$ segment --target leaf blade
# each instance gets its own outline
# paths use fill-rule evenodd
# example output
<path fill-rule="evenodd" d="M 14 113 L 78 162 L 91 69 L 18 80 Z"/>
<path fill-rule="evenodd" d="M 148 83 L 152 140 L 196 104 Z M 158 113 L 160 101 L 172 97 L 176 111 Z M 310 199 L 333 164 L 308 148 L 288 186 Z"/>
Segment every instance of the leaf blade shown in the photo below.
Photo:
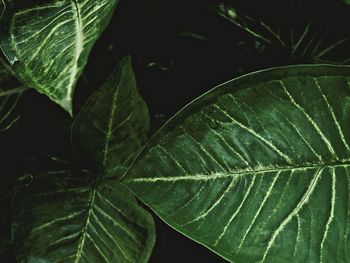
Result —
<path fill-rule="evenodd" d="M 51 260 L 69 262 L 84 262 L 91 260 L 95 260 L 99 262 L 146 262 L 151 253 L 154 242 L 154 224 L 151 216 L 139 206 L 130 191 L 118 183 L 110 180 L 105 181 L 101 180 L 96 185 L 93 179 L 86 174 L 66 171 L 61 172 L 57 171 L 44 174 L 34 177 L 33 183 L 28 187 L 20 189 L 16 194 L 12 206 L 14 218 L 12 230 L 13 234 L 14 246 L 18 260 L 36 260 L 42 262 L 51 262 Z"/>
<path fill-rule="evenodd" d="M 80 154 L 88 153 L 87 159 L 94 164 L 97 170 L 105 175 L 113 172 L 114 177 L 119 178 L 127 168 L 135 154 L 142 146 L 146 139 L 149 128 L 149 115 L 147 107 L 137 90 L 135 77 L 132 68 L 130 56 L 126 56 L 121 61 L 107 82 L 91 97 L 77 116 L 72 127 L 73 142 L 75 142 L 78 147 Z"/>
<path fill-rule="evenodd" d="M 78 1 L 56 1 L 52 3 L 41 3 L 37 5 L 29 5 L 23 2 L 11 6 L 11 12 L 7 10 L 5 22 L 7 29 L 1 38 L 0 45 L 3 51 L 13 66 L 19 78 L 28 86 L 36 89 L 50 98 L 72 114 L 72 98 L 76 83 L 87 61 L 88 56 L 94 44 L 108 23 L 118 1 L 98 1 L 80 0 Z"/>
<path fill-rule="evenodd" d="M 199 242 L 230 261 L 237 262 L 269 262 L 289 260 L 293 257 L 298 262 L 325 262 L 335 255 L 338 261 L 347 260 L 344 256 L 347 246 L 345 239 L 339 236 L 347 236 L 345 226 L 350 219 L 346 214 L 348 207 L 339 201 L 334 205 L 330 200 L 343 200 L 348 198 L 349 144 L 350 96 L 348 67 L 314 66 L 297 66 L 269 70 L 248 75 L 229 82 L 209 92 L 187 106 L 164 126 L 149 142 L 123 180 L 131 189 L 165 221 L 179 231 Z M 339 244 L 340 252 L 333 256 L 332 242 Z M 330 215 L 327 219 L 319 215 L 318 209 Z M 334 223 L 335 213 L 342 226 Z M 317 200 L 324 205 L 319 209 Z M 306 225 L 313 221 L 313 228 Z M 336 187 L 337 193 L 331 192 Z M 309 252 L 302 248 L 309 247 Z"/>
<path fill-rule="evenodd" d="M 147 107 L 137 92 L 135 79 L 131 66 L 130 58 L 126 57 L 105 85 L 93 94 L 76 118 L 72 128 L 73 142 L 79 142 L 82 149 L 81 153 L 87 152 L 88 161 L 96 163 L 97 174 L 93 176 L 91 172 L 61 171 L 44 173 L 33 178 L 35 182 L 26 189 L 21 189 L 14 197 L 15 202 L 12 206 L 14 218 L 13 227 L 13 237 L 16 253 L 19 261 L 49 261 L 53 259 L 60 262 L 147 262 L 152 251 L 155 239 L 153 218 L 137 202 L 133 194 L 125 187 L 119 183 L 119 178 L 124 172 L 131 159 L 140 147 L 149 123 Z M 108 149 L 108 156 L 104 150 Z"/>

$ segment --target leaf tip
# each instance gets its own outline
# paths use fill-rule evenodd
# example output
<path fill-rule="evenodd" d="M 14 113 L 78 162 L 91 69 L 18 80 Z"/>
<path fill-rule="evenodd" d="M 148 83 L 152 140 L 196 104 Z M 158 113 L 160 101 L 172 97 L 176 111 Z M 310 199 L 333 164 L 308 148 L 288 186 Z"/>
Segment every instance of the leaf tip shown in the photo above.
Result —
<path fill-rule="evenodd" d="M 68 111 L 68 114 L 72 117 L 73 117 L 72 100 L 70 97 L 68 97 L 62 100 L 56 101 L 67 113 Z"/>

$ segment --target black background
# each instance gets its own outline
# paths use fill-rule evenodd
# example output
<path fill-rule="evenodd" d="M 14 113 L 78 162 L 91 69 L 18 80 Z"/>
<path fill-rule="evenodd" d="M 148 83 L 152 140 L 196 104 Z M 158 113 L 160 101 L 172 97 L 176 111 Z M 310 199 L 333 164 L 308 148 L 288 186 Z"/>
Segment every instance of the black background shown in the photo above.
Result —
<path fill-rule="evenodd" d="M 122 56 L 127 54 L 131 55 L 140 92 L 149 107 L 152 120 L 151 133 L 155 132 L 160 125 L 190 101 L 220 83 L 249 72 L 275 66 L 306 63 L 338 63 L 350 57 L 350 42 L 336 47 L 325 55 L 322 59 L 315 59 L 309 51 L 302 54 L 312 37 L 326 33 L 321 46 L 326 48 L 341 39 L 350 36 L 350 8 L 339 0 L 310 1 L 300 0 L 277 0 L 273 1 L 249 0 L 242 1 L 150 0 L 120 0 L 118 6 L 110 24 L 93 49 L 87 66 L 78 84 L 74 100 L 74 109 L 76 114 L 87 99 L 107 78 Z M 22 98 L 17 109 L 22 117 L 13 128 L 0 135 L 1 178 L 0 191 L 1 217 L 0 215 L 1 239 L 10 239 L 10 215 L 9 204 L 11 195 L 19 185 L 15 181 L 19 176 L 33 171 L 49 169 L 54 165 L 48 156 L 56 156 L 75 163 L 78 167 L 88 167 L 73 155 L 69 137 L 71 117 L 44 96 L 30 89 Z M 157 241 L 150 262 L 224 262 L 221 258 L 200 245 L 179 234 L 155 217 L 157 229 Z M 252 36 L 215 12 L 207 8 L 206 4 L 216 6 L 223 3 L 257 20 L 261 20 L 273 28 L 279 28 L 287 47 L 276 44 L 268 45 Z M 310 21 L 313 21 L 305 40 L 295 54 L 291 55 L 290 38 L 291 27 L 296 40 L 301 36 Z M 10 249 L 1 255 L 0 262 L 14 262 Z M 256 31 L 262 30 L 257 21 Z"/>

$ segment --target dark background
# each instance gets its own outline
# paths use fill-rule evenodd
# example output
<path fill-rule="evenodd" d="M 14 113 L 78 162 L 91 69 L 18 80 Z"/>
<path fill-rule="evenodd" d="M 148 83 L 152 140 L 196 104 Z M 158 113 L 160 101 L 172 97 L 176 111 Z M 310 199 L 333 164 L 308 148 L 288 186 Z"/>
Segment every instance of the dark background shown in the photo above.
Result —
<path fill-rule="evenodd" d="M 242 1 L 178 0 L 120 0 L 116 11 L 111 23 L 93 49 L 87 66 L 78 84 L 74 100 L 74 108 L 76 114 L 86 100 L 107 78 L 122 56 L 127 54 L 131 55 L 140 92 L 149 107 L 152 121 L 151 133 L 155 132 L 165 121 L 191 100 L 212 88 L 216 85 L 240 75 L 257 70 L 276 66 L 306 63 L 328 63 L 343 64 L 350 56 L 350 41 L 345 41 L 350 35 L 350 8 L 340 0 L 307 1 L 303 0 L 246 0 Z M 0 136 L 0 156 L 1 164 L 0 203 L 1 207 L 0 226 L 0 236 L 3 241 L 10 238 L 10 213 L 9 206 L 11 194 L 20 186 L 15 179 L 29 172 L 48 169 L 57 164 L 50 160 L 50 156 L 56 156 L 82 167 L 88 166 L 73 156 L 69 138 L 71 119 L 67 114 L 44 96 L 30 89 L 22 98 L 16 110 L 22 116 L 15 126 Z M 157 241 L 150 262 L 224 262 L 222 259 L 202 246 L 186 238 L 169 227 L 159 219 L 155 217 L 157 229 Z M 248 15 L 242 20 L 254 31 L 272 40 L 270 44 L 253 36 L 225 17 L 233 7 L 239 16 Z M 262 21 L 277 33 L 278 29 L 285 46 L 278 42 L 259 21 Z M 0 255 L 0 262 L 14 262 L 10 247 Z M 298 47 L 292 52 L 293 48 L 305 31 L 305 37 Z M 333 43 L 343 39 L 345 43 L 332 47 Z M 322 57 L 315 56 L 319 52 L 328 50 Z M 293 32 L 294 46 L 292 42 L 291 32 Z"/>

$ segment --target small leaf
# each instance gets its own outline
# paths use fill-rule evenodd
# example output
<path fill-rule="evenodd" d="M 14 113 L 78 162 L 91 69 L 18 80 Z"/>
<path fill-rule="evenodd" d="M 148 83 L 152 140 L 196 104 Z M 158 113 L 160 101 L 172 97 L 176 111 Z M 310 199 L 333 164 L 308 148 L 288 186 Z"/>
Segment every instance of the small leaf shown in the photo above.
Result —
<path fill-rule="evenodd" d="M 108 23 L 118 0 L 69 0 L 55 1 L 31 3 L 26 0 L 21 0 L 8 6 L 1 25 L 5 31 L 0 38 L 0 46 L 15 70 L 18 76 L 26 86 L 34 88 L 47 96 L 72 114 L 72 98 L 76 83 L 87 61 L 90 50 Z"/>
<path fill-rule="evenodd" d="M 233 80 L 214 89 L 191 103 L 170 120 L 149 142 L 125 175 L 123 181 L 166 222 L 187 236 L 201 243 L 228 260 L 234 262 L 350 262 L 350 256 L 350 104 L 350 67 L 322 66 L 295 66 L 261 71 Z"/>
<path fill-rule="evenodd" d="M 12 228 L 14 247 L 18 262 L 147 262 L 153 247 L 155 238 L 153 218 L 144 209 L 139 206 L 130 191 L 120 184 L 109 179 L 96 180 L 84 172 L 52 171 L 35 176 L 30 186 L 24 187 L 17 191 L 12 204 L 13 220 Z"/>
<path fill-rule="evenodd" d="M 22 94 L 26 89 L 26 88 L 20 85 L 16 79 L 9 65 L 7 65 L 0 57 L 0 133 L 10 128 L 20 118 L 19 114 L 15 111 L 16 105 Z"/>
<path fill-rule="evenodd" d="M 107 82 L 96 92 L 91 97 L 76 118 L 72 129 L 73 133 L 73 142 L 78 145 L 80 155 L 87 155 L 89 161 L 95 164 L 96 169 L 104 174 L 112 172 L 114 177 L 120 177 L 126 169 L 132 160 L 135 154 L 144 144 L 149 127 L 149 115 L 147 107 L 145 103 L 137 92 L 136 81 L 131 64 L 130 57 L 124 57 Z"/>

